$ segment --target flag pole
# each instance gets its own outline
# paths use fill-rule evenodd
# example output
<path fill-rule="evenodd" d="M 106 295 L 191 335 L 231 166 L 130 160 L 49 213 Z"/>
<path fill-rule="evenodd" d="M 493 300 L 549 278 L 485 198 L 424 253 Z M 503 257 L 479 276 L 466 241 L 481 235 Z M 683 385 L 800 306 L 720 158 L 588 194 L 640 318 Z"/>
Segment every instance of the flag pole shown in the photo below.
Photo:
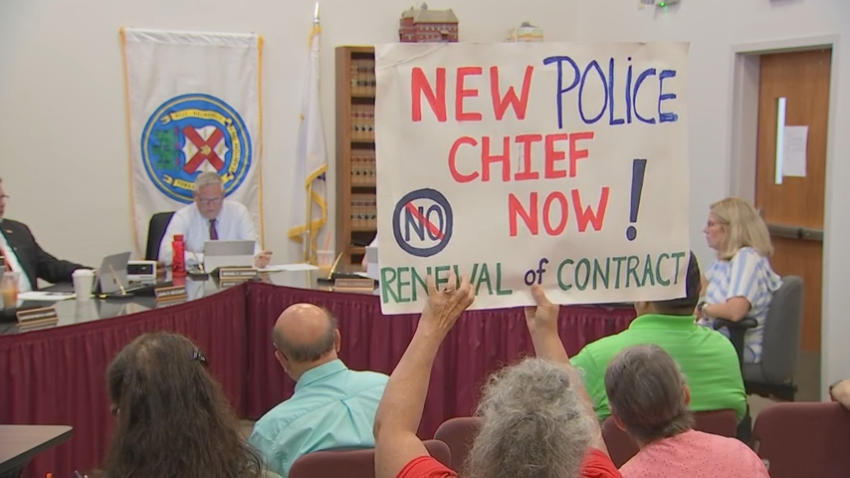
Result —
<path fill-rule="evenodd" d="M 313 229 L 312 212 L 313 208 L 312 201 L 313 183 L 311 182 L 306 189 L 306 212 L 305 217 L 306 223 L 304 243 L 304 257 L 305 263 L 313 264 Z M 314 26 L 319 24 L 319 4 L 317 1 L 314 8 L 313 22 Z M 310 41 L 313 42 L 312 35 Z M 312 45 L 307 45 L 311 48 L 312 48 Z"/>
<path fill-rule="evenodd" d="M 304 239 L 304 257 L 305 263 L 312 264 L 312 238 L 313 234 L 312 207 L 312 182 L 307 185 L 306 192 L 305 236 Z"/>

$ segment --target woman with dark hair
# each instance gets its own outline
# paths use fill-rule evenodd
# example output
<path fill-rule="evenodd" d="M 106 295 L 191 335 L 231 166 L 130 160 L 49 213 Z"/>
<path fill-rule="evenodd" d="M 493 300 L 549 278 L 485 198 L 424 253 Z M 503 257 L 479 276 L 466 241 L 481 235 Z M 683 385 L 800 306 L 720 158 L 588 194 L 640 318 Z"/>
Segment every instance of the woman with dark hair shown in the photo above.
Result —
<path fill-rule="evenodd" d="M 694 430 L 694 418 L 689 408 L 690 392 L 679 366 L 667 352 L 656 344 L 631 346 L 624 349 L 610 362 L 605 375 L 605 385 L 611 412 L 616 424 L 635 440 L 640 448 L 639 452 L 619 469 L 624 478 L 664 478 L 668 477 L 709 478 L 769 478 L 769 474 L 761 460 L 752 450 L 739 440 L 701 432 Z"/>
<path fill-rule="evenodd" d="M 206 369 L 206 358 L 189 339 L 174 333 L 150 333 L 138 337 L 117 355 L 107 371 L 107 384 L 116 423 L 113 439 L 101 475 L 105 478 L 251 478 L 264 476 L 259 456 L 248 446 L 219 385 Z"/>

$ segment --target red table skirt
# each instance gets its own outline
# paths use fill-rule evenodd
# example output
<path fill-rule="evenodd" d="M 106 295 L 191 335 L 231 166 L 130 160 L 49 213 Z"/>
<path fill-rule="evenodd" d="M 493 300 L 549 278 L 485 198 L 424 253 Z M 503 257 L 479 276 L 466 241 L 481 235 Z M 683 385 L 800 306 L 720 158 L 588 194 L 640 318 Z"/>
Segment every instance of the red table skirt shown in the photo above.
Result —
<path fill-rule="evenodd" d="M 16 335 L 0 336 L 0 424 L 66 424 L 74 427 L 73 436 L 68 442 L 39 456 L 27 469 L 27 477 L 72 476 L 73 470 L 90 470 L 98 465 L 106 452 L 112 423 L 105 383 L 105 370 L 120 349 L 141 333 L 164 330 L 179 332 L 197 342 L 207 356 L 211 372 L 220 381 L 237 414 L 254 420 L 291 394 L 294 384 L 274 359 L 270 329 L 283 309 L 300 301 L 324 306 L 338 318 L 342 340 L 341 358 L 353 369 L 366 369 L 390 373 L 402 355 L 415 329 L 417 315 L 383 317 L 377 297 L 357 294 L 334 293 L 282 287 L 252 282 L 197 301 L 117 318 Z M 448 418 L 472 413 L 483 380 L 494 370 L 532 352 L 531 344 L 520 309 L 467 312 L 448 336 L 437 357 L 420 430 L 422 438 L 431 438 L 438 425 Z M 573 355 L 585 344 L 625 329 L 635 316 L 631 308 L 563 307 L 558 327 L 568 352 Z"/>

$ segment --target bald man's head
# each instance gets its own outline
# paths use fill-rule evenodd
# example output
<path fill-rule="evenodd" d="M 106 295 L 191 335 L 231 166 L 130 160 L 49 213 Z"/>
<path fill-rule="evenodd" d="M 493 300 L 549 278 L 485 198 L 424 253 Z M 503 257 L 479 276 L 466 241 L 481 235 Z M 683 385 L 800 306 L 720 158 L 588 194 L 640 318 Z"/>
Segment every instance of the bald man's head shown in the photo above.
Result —
<path fill-rule="evenodd" d="M 335 319 L 327 310 L 311 304 L 296 304 L 286 309 L 279 317 L 273 330 L 273 339 L 276 346 L 288 361 L 295 363 L 310 363 L 318 361 L 335 350 L 337 324 Z"/>

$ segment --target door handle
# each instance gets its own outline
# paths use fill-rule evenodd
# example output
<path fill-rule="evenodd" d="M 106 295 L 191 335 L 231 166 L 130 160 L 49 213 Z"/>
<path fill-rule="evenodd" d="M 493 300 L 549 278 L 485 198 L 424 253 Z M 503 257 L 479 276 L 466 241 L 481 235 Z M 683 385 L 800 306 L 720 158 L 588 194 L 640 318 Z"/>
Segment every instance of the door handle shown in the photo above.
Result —
<path fill-rule="evenodd" d="M 780 224 L 767 224 L 768 229 L 771 236 L 785 238 L 807 240 L 821 242 L 823 241 L 824 232 L 822 229 L 818 229 Z"/>
<path fill-rule="evenodd" d="M 823 242 L 824 233 L 823 230 L 807 228 L 801 228 L 801 239 L 806 240 L 821 242 Z"/>

